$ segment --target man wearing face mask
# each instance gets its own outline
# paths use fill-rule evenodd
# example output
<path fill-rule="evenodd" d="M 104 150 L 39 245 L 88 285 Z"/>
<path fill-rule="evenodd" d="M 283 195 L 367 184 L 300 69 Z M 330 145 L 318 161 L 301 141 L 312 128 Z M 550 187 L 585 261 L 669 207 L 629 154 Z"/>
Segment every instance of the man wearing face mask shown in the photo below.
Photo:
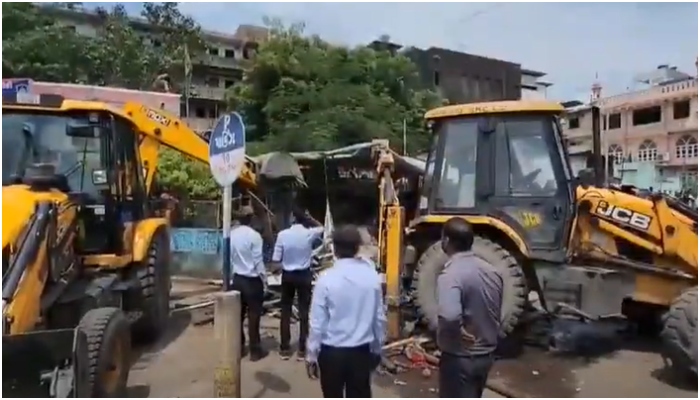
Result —
<path fill-rule="evenodd" d="M 473 253 L 474 236 L 471 224 L 462 218 L 454 217 L 445 223 L 442 234 L 442 249 L 450 257 L 437 280 L 438 316 L 432 323 L 437 331 L 437 341 L 441 354 L 439 369 L 439 397 L 460 398 L 481 397 L 491 368 L 500 330 L 500 320 L 503 291 L 503 280 L 499 271 L 493 266 Z"/>

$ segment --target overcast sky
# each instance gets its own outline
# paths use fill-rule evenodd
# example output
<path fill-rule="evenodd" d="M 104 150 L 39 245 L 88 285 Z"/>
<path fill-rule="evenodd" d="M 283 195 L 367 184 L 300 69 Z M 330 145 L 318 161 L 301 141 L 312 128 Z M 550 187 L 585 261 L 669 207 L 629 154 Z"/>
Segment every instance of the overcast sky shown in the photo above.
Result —
<path fill-rule="evenodd" d="M 603 86 L 604 94 L 618 93 L 633 85 L 633 76 L 655 69 L 658 64 L 669 64 L 689 73 L 695 73 L 695 61 L 698 51 L 698 3 L 371 3 L 198 3 L 180 3 L 181 10 L 192 16 L 206 29 L 234 33 L 238 24 L 260 24 L 264 16 L 277 17 L 288 23 L 305 22 L 308 33 L 318 34 L 331 42 L 354 45 L 368 43 L 386 33 L 393 42 L 420 47 L 442 47 L 519 63 L 525 68 L 547 72 L 546 80 L 554 84 L 549 93 L 556 100 L 586 99 L 596 75 Z M 131 10 L 139 10 L 138 2 L 126 5 Z"/>

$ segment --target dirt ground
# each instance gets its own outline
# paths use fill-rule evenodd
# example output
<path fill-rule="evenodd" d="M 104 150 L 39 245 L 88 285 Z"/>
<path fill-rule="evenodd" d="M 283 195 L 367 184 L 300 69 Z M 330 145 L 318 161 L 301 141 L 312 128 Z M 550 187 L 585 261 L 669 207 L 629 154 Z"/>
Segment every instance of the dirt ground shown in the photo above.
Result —
<path fill-rule="evenodd" d="M 697 385 L 689 387 L 681 385 L 666 374 L 661 359 L 649 343 L 636 343 L 611 355 L 587 361 L 576 359 L 562 359 L 530 349 L 516 358 L 497 362 L 490 378 L 494 381 L 507 386 L 528 397 L 539 397 L 698 398 Z M 196 313 L 178 312 L 173 315 L 167 335 L 157 345 L 136 351 L 129 381 L 129 397 L 211 397 L 213 393 L 213 373 L 218 354 L 212 325 L 194 326 L 191 322 L 199 318 Z M 276 353 L 279 320 L 269 317 L 263 320 L 263 343 L 271 352 L 266 359 L 253 363 L 244 358 L 241 368 L 242 397 L 261 397 L 321 398 L 319 382 L 309 380 L 302 363 L 294 360 L 282 361 Z M 373 397 L 400 397 L 417 398 L 436 397 L 436 373 L 430 378 L 423 378 L 419 371 L 410 371 L 399 376 L 376 376 L 373 391 Z M 203 288 L 187 288 L 188 302 L 201 301 Z M 492 392 L 487 392 L 484 397 L 501 397 Z"/>

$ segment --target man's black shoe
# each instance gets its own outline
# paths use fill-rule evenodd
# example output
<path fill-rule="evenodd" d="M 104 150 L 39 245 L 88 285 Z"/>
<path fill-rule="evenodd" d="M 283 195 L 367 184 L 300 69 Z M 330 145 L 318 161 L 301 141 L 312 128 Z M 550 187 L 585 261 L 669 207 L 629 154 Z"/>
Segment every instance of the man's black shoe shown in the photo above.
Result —
<path fill-rule="evenodd" d="M 268 356 L 268 352 L 265 350 L 261 349 L 257 349 L 255 350 L 251 350 L 250 352 L 250 356 L 249 358 L 251 362 L 255 362 L 263 359 Z"/>
<path fill-rule="evenodd" d="M 290 349 L 283 349 L 285 350 L 280 350 L 279 353 L 280 357 L 284 360 L 289 360 L 291 357 L 293 353 L 292 352 Z"/>

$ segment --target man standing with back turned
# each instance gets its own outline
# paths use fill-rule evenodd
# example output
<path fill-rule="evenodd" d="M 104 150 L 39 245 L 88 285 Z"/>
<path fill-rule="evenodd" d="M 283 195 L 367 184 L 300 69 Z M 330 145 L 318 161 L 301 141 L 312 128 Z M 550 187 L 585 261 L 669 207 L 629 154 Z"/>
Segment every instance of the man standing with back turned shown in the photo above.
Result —
<path fill-rule="evenodd" d="M 344 226 L 337 229 L 333 235 L 334 250 L 337 260 L 332 267 L 325 271 L 318 280 L 314 289 L 311 310 L 310 330 L 307 347 L 307 371 L 311 379 L 320 378 L 321 388 L 325 398 L 371 398 L 371 373 L 378 366 L 382 348 L 386 333 L 386 316 L 383 304 L 381 280 L 374 265 L 370 261 L 356 257 L 362 240 L 358 229 L 354 226 Z"/>
<path fill-rule="evenodd" d="M 233 276 L 232 289 L 241 293 L 241 316 L 243 320 L 248 315 L 248 329 L 250 344 L 250 361 L 256 361 L 265 357 L 266 353 L 261 345 L 260 330 L 260 320 L 263 314 L 264 290 L 266 275 L 263 257 L 263 240 L 261 235 L 250 226 L 254 215 L 254 210 L 249 205 L 241 208 L 239 220 L 240 224 L 233 229 L 230 236 L 231 248 L 231 261 Z M 243 331 L 243 321 L 241 321 L 241 333 L 242 349 L 245 349 L 245 335 Z"/>
<path fill-rule="evenodd" d="M 306 228 L 302 223 L 306 216 L 297 211 L 293 216 L 293 223 L 291 227 L 279 232 L 274 248 L 272 262 L 281 263 L 282 268 L 281 297 L 281 313 L 280 332 L 281 336 L 280 355 L 285 360 L 290 358 L 292 352 L 290 345 L 290 328 L 293 304 L 295 296 L 298 296 L 298 305 L 300 328 L 297 357 L 301 361 L 305 360 L 309 312 L 313 287 L 313 274 L 310 268 L 312 261 L 314 243 L 323 235 L 324 227 Z"/>
<path fill-rule="evenodd" d="M 437 281 L 438 311 L 438 320 L 433 322 L 437 328 L 437 340 L 441 355 L 439 367 L 439 396 L 450 398 L 471 398 L 482 397 L 490 370 L 494 362 L 493 355 L 499 338 L 503 283 L 501 273 L 492 265 L 471 253 L 474 237 L 472 227 L 465 219 L 454 217 L 445 223 L 442 234 L 442 249 L 450 257 Z"/>

